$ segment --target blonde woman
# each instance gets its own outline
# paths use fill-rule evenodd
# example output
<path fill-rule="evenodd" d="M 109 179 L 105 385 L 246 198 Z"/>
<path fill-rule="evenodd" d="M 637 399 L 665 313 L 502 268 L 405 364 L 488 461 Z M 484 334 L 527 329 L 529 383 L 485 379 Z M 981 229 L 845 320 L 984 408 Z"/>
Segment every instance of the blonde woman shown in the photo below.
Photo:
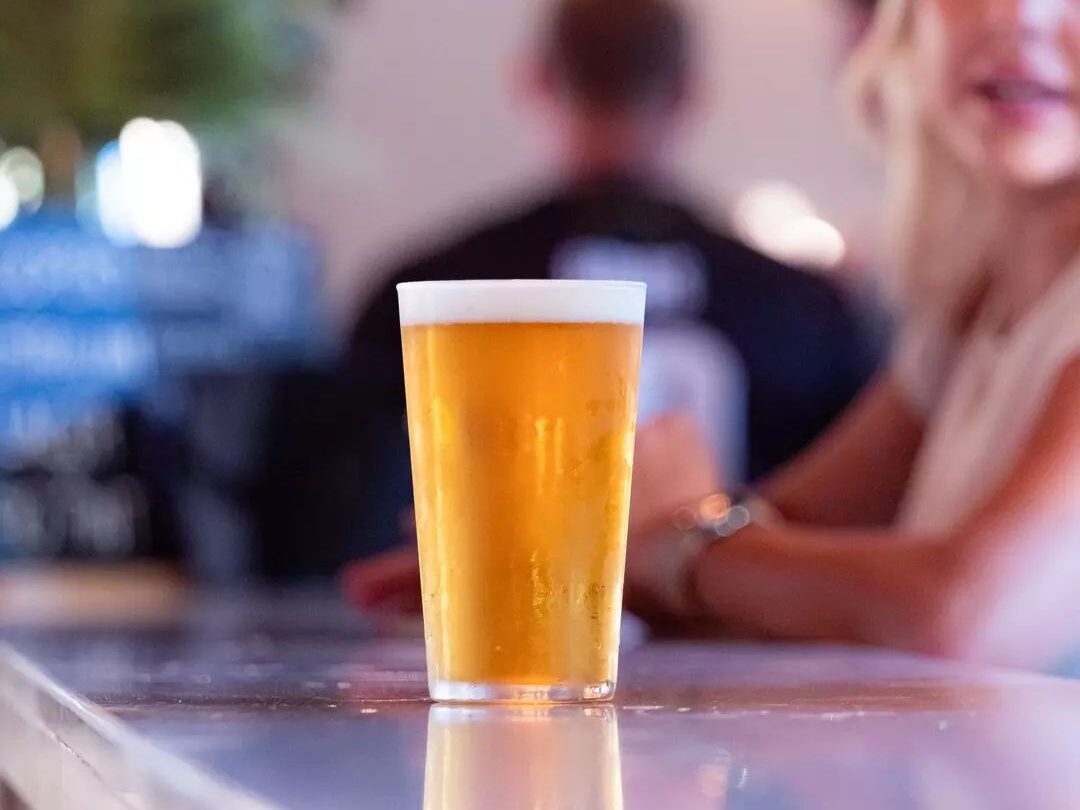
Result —
<path fill-rule="evenodd" d="M 654 525 L 637 526 L 627 576 L 635 598 L 655 615 L 706 622 L 750 635 L 863 642 L 968 658 L 1032 666 L 1052 666 L 1080 647 L 1080 3 L 1075 0 L 883 0 L 854 66 L 854 83 L 865 116 L 878 135 L 888 159 L 893 253 L 907 324 L 892 368 L 817 447 L 762 488 L 746 509 L 727 510 L 715 496 L 682 513 L 682 524 L 660 517 Z M 638 473 L 656 479 L 645 522 L 693 490 L 709 490 L 709 464 L 673 464 L 696 444 L 692 425 L 674 418 L 644 431 Z"/>
<path fill-rule="evenodd" d="M 636 461 L 627 581 L 629 602 L 645 615 L 660 621 L 758 637 L 869 643 L 951 656 L 1040 667 L 1051 666 L 1080 647 L 1080 0 L 883 0 L 852 70 L 861 109 L 882 143 L 890 174 L 891 237 L 898 290 L 907 324 L 892 367 L 823 441 L 739 506 L 715 492 L 715 471 L 692 424 L 679 417 L 665 419 L 642 430 Z M 398 557 L 357 570 L 353 590 L 366 604 L 393 602 L 415 586 L 415 564 Z"/>

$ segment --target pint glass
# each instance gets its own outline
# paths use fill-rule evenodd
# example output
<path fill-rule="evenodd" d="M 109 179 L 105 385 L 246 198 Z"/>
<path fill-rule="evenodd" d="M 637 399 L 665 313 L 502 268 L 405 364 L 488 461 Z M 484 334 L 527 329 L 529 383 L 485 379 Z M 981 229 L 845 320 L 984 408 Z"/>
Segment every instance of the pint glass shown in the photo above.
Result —
<path fill-rule="evenodd" d="M 634 283 L 570 281 L 468 281 L 402 284 L 398 286 L 430 691 L 435 700 L 528 702 L 610 699 L 615 688 L 645 287 Z"/>

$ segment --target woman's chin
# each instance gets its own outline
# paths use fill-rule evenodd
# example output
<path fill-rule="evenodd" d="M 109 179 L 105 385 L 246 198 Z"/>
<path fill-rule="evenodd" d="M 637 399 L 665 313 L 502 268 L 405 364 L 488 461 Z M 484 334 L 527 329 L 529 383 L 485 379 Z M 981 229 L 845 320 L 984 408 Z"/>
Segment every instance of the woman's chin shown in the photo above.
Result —
<path fill-rule="evenodd" d="M 1036 139 L 1018 139 L 1010 143 L 999 143 L 985 150 L 976 169 L 994 184 L 1032 191 L 1056 186 L 1075 180 L 1080 174 L 1080 142 L 1073 147 L 1064 148 L 1060 145 L 1049 146 L 1043 141 Z"/>

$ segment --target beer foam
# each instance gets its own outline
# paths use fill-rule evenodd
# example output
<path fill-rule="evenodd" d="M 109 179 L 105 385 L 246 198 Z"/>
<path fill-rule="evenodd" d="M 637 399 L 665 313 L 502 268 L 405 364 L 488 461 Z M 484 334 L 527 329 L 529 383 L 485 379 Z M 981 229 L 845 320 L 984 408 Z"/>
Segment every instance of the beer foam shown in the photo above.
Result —
<path fill-rule="evenodd" d="M 493 281 L 451 281 L 402 283 L 397 285 L 401 326 L 458 323 L 602 323 L 641 324 L 644 318 L 646 285 L 637 282 L 567 280 L 497 280 Z"/>

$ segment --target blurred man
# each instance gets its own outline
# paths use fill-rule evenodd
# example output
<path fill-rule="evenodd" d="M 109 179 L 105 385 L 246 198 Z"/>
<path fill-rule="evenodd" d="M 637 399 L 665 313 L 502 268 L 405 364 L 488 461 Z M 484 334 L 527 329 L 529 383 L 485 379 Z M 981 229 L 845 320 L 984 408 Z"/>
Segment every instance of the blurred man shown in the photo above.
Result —
<path fill-rule="evenodd" d="M 347 360 L 356 405 L 344 415 L 350 435 L 334 432 L 306 485 L 319 507 L 306 509 L 320 524 L 295 514 L 292 522 L 309 537 L 324 527 L 328 538 L 342 533 L 360 540 L 341 550 L 361 554 L 390 541 L 397 530 L 396 518 L 411 502 L 399 331 L 395 284 L 415 280 L 526 278 L 612 278 L 641 280 L 650 284 L 641 403 L 647 413 L 676 407 L 696 414 L 732 482 L 751 480 L 769 472 L 807 444 L 852 398 L 876 366 L 872 342 L 842 295 L 824 280 L 776 263 L 719 232 L 686 203 L 664 175 L 665 152 L 689 106 L 694 73 L 687 21 L 668 0 L 561 0 L 548 20 L 536 60 L 534 104 L 545 115 L 563 167 L 560 183 L 479 222 L 467 232 L 397 269 L 365 308 L 353 331 Z M 349 504 L 345 512 L 335 512 L 334 502 Z"/>

